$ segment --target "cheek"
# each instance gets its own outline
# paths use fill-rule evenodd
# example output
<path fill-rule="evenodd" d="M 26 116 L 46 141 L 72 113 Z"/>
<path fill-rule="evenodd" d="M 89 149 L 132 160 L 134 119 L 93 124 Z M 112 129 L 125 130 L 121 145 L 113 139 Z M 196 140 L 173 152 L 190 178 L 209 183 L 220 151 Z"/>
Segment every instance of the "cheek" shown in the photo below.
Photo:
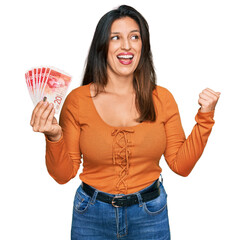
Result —
<path fill-rule="evenodd" d="M 119 47 L 115 46 L 115 43 L 114 45 L 109 47 L 108 51 L 107 60 L 111 59 L 112 61 L 115 57 L 116 59 L 116 52 L 118 48 Z"/>
<path fill-rule="evenodd" d="M 112 53 L 116 53 L 114 52 L 117 51 L 120 47 L 120 42 L 118 41 L 112 41 L 114 42 L 110 42 L 109 45 L 108 52 Z"/>
<path fill-rule="evenodd" d="M 116 60 L 115 54 L 111 53 L 108 53 L 107 60 L 108 63 L 114 63 Z"/>
<path fill-rule="evenodd" d="M 139 58 L 140 58 L 142 48 L 142 44 L 136 44 L 134 47 L 134 48 L 136 51 Z"/>
<path fill-rule="evenodd" d="M 142 50 L 140 46 L 137 50 L 138 54 L 137 55 L 138 62 L 140 60 L 141 56 L 141 50 Z"/>

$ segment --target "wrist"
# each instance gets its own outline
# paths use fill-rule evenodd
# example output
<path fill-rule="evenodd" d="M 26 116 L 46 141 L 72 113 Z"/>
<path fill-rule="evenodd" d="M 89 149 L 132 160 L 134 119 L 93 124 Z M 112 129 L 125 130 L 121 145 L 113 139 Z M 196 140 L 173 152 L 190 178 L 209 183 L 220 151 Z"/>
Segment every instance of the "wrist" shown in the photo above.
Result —
<path fill-rule="evenodd" d="M 199 108 L 199 111 L 203 113 L 206 113 L 214 111 L 214 109 L 208 108 L 201 108 L 203 107 Z"/>
<path fill-rule="evenodd" d="M 61 139 L 62 135 L 62 132 L 61 132 L 56 135 L 45 135 L 48 140 L 52 142 L 57 142 Z"/>

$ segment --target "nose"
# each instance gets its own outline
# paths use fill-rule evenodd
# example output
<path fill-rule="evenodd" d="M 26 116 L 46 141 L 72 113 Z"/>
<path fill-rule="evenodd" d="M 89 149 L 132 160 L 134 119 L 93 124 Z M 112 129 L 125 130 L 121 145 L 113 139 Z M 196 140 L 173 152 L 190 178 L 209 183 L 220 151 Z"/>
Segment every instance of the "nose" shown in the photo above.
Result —
<path fill-rule="evenodd" d="M 127 39 L 123 39 L 121 44 L 121 48 L 125 50 L 129 50 L 131 48 L 129 40 L 126 38 Z"/>

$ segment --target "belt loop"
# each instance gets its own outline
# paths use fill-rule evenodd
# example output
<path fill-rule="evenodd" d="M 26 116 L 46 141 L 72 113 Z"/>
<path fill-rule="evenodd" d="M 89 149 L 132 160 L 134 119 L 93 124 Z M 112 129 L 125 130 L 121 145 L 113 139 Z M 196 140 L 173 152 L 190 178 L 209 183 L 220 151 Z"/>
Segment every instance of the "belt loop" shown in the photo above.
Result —
<path fill-rule="evenodd" d="M 141 195 L 138 191 L 137 193 L 135 193 L 137 196 L 139 203 L 139 207 L 142 207 L 143 205 L 143 203 Z"/>
<path fill-rule="evenodd" d="M 160 177 L 162 185 L 163 185 L 163 178 L 161 173 L 160 172 Z"/>
<path fill-rule="evenodd" d="M 93 196 L 90 202 L 91 204 L 95 204 L 94 203 L 97 197 L 98 192 L 99 191 L 95 189 Z"/>

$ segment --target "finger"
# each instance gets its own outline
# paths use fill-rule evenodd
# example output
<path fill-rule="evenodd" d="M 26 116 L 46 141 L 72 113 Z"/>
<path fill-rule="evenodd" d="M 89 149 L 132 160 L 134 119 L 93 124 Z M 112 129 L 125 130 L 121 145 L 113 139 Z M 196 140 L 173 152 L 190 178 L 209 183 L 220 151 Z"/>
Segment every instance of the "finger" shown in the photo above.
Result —
<path fill-rule="evenodd" d="M 41 118 L 41 117 L 43 113 L 47 108 L 49 106 L 48 102 L 44 101 L 46 102 L 42 103 L 42 104 L 36 113 L 34 117 L 34 121 L 33 128 L 34 131 L 39 131 L 40 124 Z"/>
<path fill-rule="evenodd" d="M 52 111 L 53 107 L 53 105 L 51 102 L 45 109 L 42 114 L 40 118 L 39 127 L 39 131 L 42 132 L 46 129 L 47 121 L 51 111 Z"/>
<path fill-rule="evenodd" d="M 33 125 L 36 112 L 37 112 L 47 99 L 46 95 L 43 99 L 44 100 L 39 101 L 35 108 L 34 109 L 32 113 L 30 124 Z"/>
<path fill-rule="evenodd" d="M 54 117 L 55 113 L 55 111 L 53 107 L 48 117 L 47 122 L 47 123 L 51 125 L 53 122 Z"/>
<path fill-rule="evenodd" d="M 205 99 L 199 98 L 198 103 L 201 107 L 207 107 L 208 105 L 208 103 Z"/>
<path fill-rule="evenodd" d="M 204 89 L 206 90 L 218 97 L 220 96 L 218 95 L 222 94 L 220 92 L 216 92 L 213 90 L 209 88 Z"/>
<path fill-rule="evenodd" d="M 42 101 L 38 102 L 38 103 L 35 107 L 32 113 L 30 124 L 32 126 L 33 126 L 35 117 L 35 115 L 42 105 L 43 103 L 43 101 Z"/>
<path fill-rule="evenodd" d="M 52 124 L 58 124 L 58 122 L 56 118 L 54 117 L 53 116 Z M 55 111 L 54 109 L 54 113 L 55 115 Z"/>
<path fill-rule="evenodd" d="M 47 119 L 46 124 L 47 129 L 51 129 L 51 125 L 52 126 L 55 113 L 55 112 L 54 108 L 52 108 Z"/>
<path fill-rule="evenodd" d="M 209 112 L 213 110 L 213 109 L 209 107 L 209 105 L 206 100 L 201 99 L 200 98 L 198 102 L 201 107 L 201 112 Z"/>
<path fill-rule="evenodd" d="M 213 101 L 217 101 L 217 100 L 219 96 L 216 94 L 215 94 L 212 92 L 206 89 L 201 92 L 206 95 L 210 101 L 211 98 Z"/>
<path fill-rule="evenodd" d="M 206 100 L 209 100 L 209 96 L 206 94 L 202 92 L 202 93 L 199 94 L 199 98 Z"/>

